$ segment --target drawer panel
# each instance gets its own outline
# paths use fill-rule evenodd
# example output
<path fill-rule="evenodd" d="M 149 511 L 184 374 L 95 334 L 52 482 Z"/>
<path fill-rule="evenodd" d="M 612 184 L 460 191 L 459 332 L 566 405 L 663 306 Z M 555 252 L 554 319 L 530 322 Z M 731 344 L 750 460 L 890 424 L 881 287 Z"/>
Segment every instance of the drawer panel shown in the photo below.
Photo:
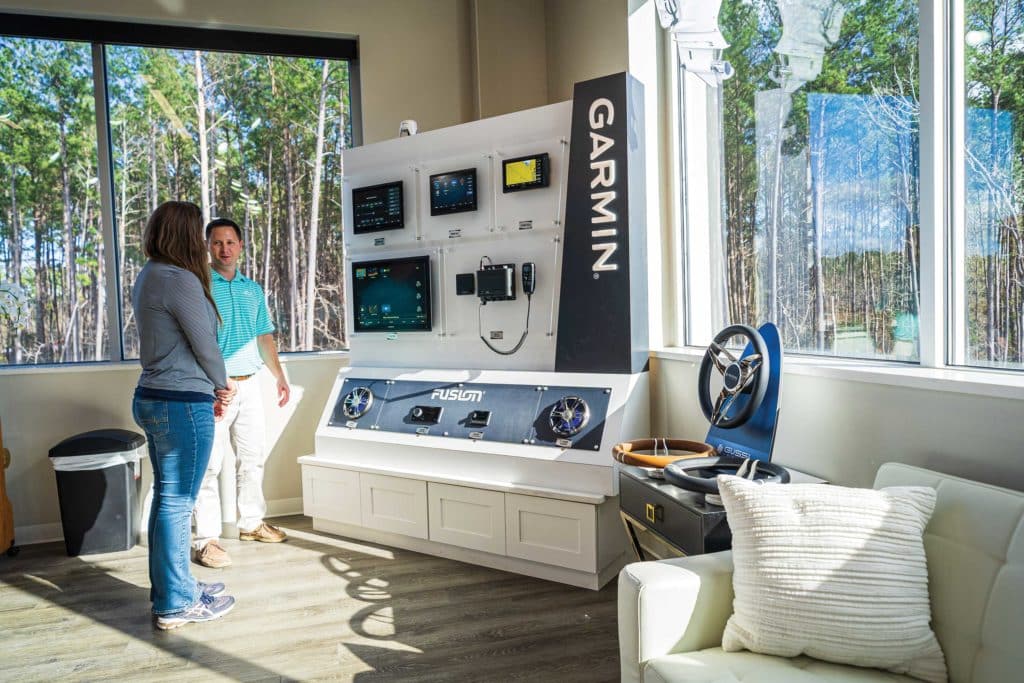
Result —
<path fill-rule="evenodd" d="M 357 525 L 361 524 L 359 472 L 303 464 L 302 471 L 303 512 L 306 516 L 337 522 Z"/>
<path fill-rule="evenodd" d="M 594 505 L 515 494 L 505 494 L 507 531 L 506 548 L 509 556 L 591 572 L 597 571 L 596 546 L 596 509 Z"/>
<path fill-rule="evenodd" d="M 504 493 L 430 482 L 428 486 L 429 532 L 430 540 L 487 552 L 504 555 L 506 550 L 505 498 Z"/>
<path fill-rule="evenodd" d="M 360 473 L 361 520 L 363 526 L 424 539 L 428 539 L 427 508 L 427 487 L 425 481 L 365 473 Z"/>

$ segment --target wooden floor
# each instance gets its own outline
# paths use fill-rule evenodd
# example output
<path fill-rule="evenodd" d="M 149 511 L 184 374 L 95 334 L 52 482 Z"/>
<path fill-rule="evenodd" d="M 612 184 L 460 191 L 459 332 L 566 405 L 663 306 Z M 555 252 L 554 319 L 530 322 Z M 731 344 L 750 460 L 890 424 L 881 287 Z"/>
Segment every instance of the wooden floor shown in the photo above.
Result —
<path fill-rule="evenodd" d="M 291 534 L 288 542 L 277 545 L 224 541 L 235 565 L 222 570 L 194 567 L 198 579 L 224 581 L 238 602 L 233 612 L 220 620 L 163 633 L 154 629 L 149 611 L 146 549 L 69 559 L 60 543 L 28 546 L 15 558 L 0 557 L 0 681 L 154 680 L 181 681 L 404 680 L 427 681 L 614 681 L 619 675 L 614 581 L 598 592 L 313 532 L 308 518 L 296 516 L 274 520 Z"/>

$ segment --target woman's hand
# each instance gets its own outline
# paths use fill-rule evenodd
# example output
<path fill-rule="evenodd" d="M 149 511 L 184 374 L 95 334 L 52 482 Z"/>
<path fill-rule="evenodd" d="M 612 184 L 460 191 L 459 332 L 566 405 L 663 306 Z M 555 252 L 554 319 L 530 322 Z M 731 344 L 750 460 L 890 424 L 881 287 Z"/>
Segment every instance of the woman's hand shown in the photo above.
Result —
<path fill-rule="evenodd" d="M 218 403 L 222 403 L 225 407 L 230 404 L 237 392 L 237 385 L 235 381 L 229 378 L 227 378 L 227 388 L 215 390 L 215 394 Z"/>

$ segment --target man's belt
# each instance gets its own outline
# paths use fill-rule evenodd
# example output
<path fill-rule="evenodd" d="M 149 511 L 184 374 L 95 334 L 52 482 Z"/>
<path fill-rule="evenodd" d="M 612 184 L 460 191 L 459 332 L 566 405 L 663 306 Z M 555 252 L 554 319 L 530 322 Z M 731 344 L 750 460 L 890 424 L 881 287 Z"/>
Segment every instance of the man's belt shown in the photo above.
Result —
<path fill-rule="evenodd" d="M 244 381 L 252 377 L 256 374 L 254 373 L 245 375 L 237 376 L 230 376 L 230 379 L 237 381 Z"/>

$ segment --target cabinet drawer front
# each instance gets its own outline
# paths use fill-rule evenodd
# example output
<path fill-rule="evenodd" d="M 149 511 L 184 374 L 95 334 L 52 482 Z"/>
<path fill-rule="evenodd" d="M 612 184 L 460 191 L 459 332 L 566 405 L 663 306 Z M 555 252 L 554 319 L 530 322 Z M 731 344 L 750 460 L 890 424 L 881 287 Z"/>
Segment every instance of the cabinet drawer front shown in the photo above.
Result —
<path fill-rule="evenodd" d="M 620 476 L 620 506 L 622 511 L 648 529 L 652 530 L 689 555 L 728 549 L 731 540 L 724 512 L 712 514 L 699 514 L 673 498 L 662 494 L 653 487 L 644 485 L 627 476 Z M 696 497 L 703 494 L 682 493 Z"/>
<path fill-rule="evenodd" d="M 308 516 L 336 522 L 359 525 L 361 522 L 359 473 L 347 470 L 309 465 L 302 465 L 303 513 Z"/>
<path fill-rule="evenodd" d="M 596 571 L 596 509 L 593 505 L 514 494 L 506 494 L 507 555 L 514 557 L 586 571 Z"/>
<path fill-rule="evenodd" d="M 360 473 L 360 492 L 363 526 L 424 539 L 428 539 L 427 510 L 427 489 L 425 481 L 365 473 Z"/>
<path fill-rule="evenodd" d="M 430 482 L 428 486 L 430 540 L 487 552 L 504 555 L 506 550 L 505 499 L 504 493 Z"/>

